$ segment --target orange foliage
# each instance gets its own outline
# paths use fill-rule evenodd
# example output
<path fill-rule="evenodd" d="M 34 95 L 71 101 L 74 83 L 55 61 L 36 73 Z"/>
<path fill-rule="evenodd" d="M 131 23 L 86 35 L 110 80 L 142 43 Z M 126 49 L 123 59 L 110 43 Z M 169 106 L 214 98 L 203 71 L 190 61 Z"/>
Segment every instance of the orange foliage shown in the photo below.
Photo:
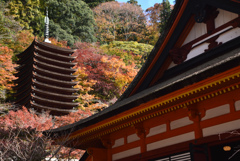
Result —
<path fill-rule="evenodd" d="M 15 80 L 14 74 L 13 76 L 14 68 L 15 66 L 16 68 L 16 65 L 12 63 L 12 61 L 13 51 L 6 46 L 2 46 L 0 43 L 0 89 L 5 89 L 10 90 L 13 85 L 12 83 L 11 83 L 14 78 Z"/>
<path fill-rule="evenodd" d="M 115 80 L 113 81 L 115 85 L 115 86 L 119 88 L 121 94 L 123 93 L 127 86 L 128 85 L 130 84 L 132 80 L 135 76 L 137 72 L 137 71 L 135 68 L 135 64 L 133 63 L 127 66 L 122 60 L 116 57 L 109 58 L 104 56 L 103 56 L 101 60 L 104 64 L 105 62 L 106 71 L 105 69 L 104 73 L 109 80 Z"/>
<path fill-rule="evenodd" d="M 77 102 L 78 100 L 80 109 L 85 110 L 85 108 L 86 106 L 88 110 L 91 110 L 100 109 L 107 106 L 106 104 L 95 103 L 94 104 L 92 100 L 100 99 L 94 94 L 90 92 L 94 90 L 93 86 L 96 84 L 96 80 L 90 79 L 89 80 L 88 76 L 85 71 L 87 69 L 84 67 L 78 67 L 76 72 L 74 74 L 77 75 L 76 81 L 79 83 L 74 87 L 78 89 L 79 89 L 79 93 L 78 91 L 79 96 L 77 100 L 76 100 Z"/>
<path fill-rule="evenodd" d="M 14 51 L 14 53 L 18 53 L 17 54 L 24 51 L 32 42 L 34 40 L 34 36 L 31 31 L 27 30 L 23 30 L 21 31 L 17 34 L 16 39 L 12 47 L 11 47 Z"/>
<path fill-rule="evenodd" d="M 69 45 L 68 47 L 67 45 L 67 41 L 63 40 L 62 41 L 58 41 L 54 38 L 49 38 L 49 39 L 51 42 L 51 44 L 64 48 L 66 48 L 70 49 Z"/>
<path fill-rule="evenodd" d="M 127 41 L 131 40 L 136 41 L 143 41 L 145 28 L 146 24 L 145 16 L 140 6 L 131 4 L 129 3 L 120 3 L 116 1 L 110 1 L 112 2 L 108 2 L 102 3 L 93 9 L 93 11 L 95 15 L 95 20 L 97 25 L 96 36 L 100 42 L 110 42 L 116 40 L 122 40 Z"/>
<path fill-rule="evenodd" d="M 100 50 L 98 46 L 93 46 L 92 44 L 84 43 L 79 43 L 75 45 L 79 48 L 74 54 L 77 58 L 75 60 L 77 63 L 78 72 L 77 70 L 78 78 L 78 88 L 80 88 L 81 99 L 85 99 L 85 102 L 90 100 L 95 99 L 95 103 L 97 102 L 103 105 L 102 102 L 107 102 L 116 97 L 119 97 L 130 83 L 136 74 L 137 70 L 134 63 L 127 65 L 124 62 L 124 61 L 117 56 L 110 56 L 106 55 Z M 92 101 L 86 106 L 92 105 Z M 85 98 L 83 96 L 87 96 Z"/>

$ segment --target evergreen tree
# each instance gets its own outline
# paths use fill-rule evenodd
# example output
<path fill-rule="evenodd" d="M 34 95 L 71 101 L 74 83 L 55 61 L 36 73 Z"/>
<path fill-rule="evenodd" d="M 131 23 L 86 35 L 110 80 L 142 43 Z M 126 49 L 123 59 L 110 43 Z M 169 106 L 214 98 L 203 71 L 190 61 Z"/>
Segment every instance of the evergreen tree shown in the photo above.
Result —
<path fill-rule="evenodd" d="M 14 20 L 12 16 L 6 16 L 4 13 L 4 12 L 6 5 L 4 1 L 0 1 L 0 43 L 5 39 L 12 39 L 16 33 L 20 30 L 21 30 L 21 27 L 19 23 Z"/>
<path fill-rule="evenodd" d="M 162 9 L 160 11 L 160 21 L 161 21 L 159 26 L 160 30 L 160 34 L 161 33 L 163 32 L 165 28 L 171 13 L 171 6 L 168 0 L 163 0 L 162 4 L 161 5 Z"/>
<path fill-rule="evenodd" d="M 138 5 L 138 1 L 134 0 L 130 0 L 126 2 L 128 3 L 139 6 L 140 8 L 141 6 L 142 5 Z"/>
<path fill-rule="evenodd" d="M 50 28 L 50 37 L 54 37 L 58 39 L 59 40 L 66 40 L 68 41 L 68 45 L 73 45 L 76 40 L 86 42 L 92 42 L 96 41 L 94 29 L 95 22 L 94 19 L 92 10 L 90 9 L 86 3 L 81 0 L 49 0 L 48 3 L 49 13 L 50 25 L 49 30 Z"/>
<path fill-rule="evenodd" d="M 116 1 L 114 0 L 82 0 L 88 4 L 90 8 L 93 8 L 99 5 L 99 4 L 111 1 Z"/>
<path fill-rule="evenodd" d="M 9 1 L 7 8 L 9 9 L 6 11 L 6 15 L 9 16 L 13 16 L 15 21 L 18 21 L 25 31 L 26 30 L 33 30 L 33 31 L 35 35 L 39 35 L 43 34 L 43 30 L 44 22 L 43 23 L 44 16 L 40 9 L 41 8 L 40 4 L 41 4 L 43 0 L 11 0 L 13 1 Z"/>
<path fill-rule="evenodd" d="M 44 32 L 44 19 L 47 6 L 49 10 L 50 28 L 49 26 L 50 33 L 50 37 L 54 37 L 58 40 L 64 40 L 68 41 L 68 45 L 72 46 L 76 40 L 87 42 L 93 42 L 97 39 L 94 36 L 95 32 L 94 31 L 94 27 L 95 23 L 92 11 L 86 3 L 81 0 L 46 0 L 48 1 L 42 0 L 13 0 L 8 3 L 8 10 L 5 14 L 14 17 L 14 20 L 18 21 L 23 28 L 23 30 L 33 30 L 34 35 L 42 37 Z"/>

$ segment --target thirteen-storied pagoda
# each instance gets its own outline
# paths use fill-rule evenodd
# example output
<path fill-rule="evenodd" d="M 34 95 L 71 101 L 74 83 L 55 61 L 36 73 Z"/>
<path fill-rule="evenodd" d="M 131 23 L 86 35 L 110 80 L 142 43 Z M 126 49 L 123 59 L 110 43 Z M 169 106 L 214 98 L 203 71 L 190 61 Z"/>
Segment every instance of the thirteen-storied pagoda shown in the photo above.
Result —
<path fill-rule="evenodd" d="M 76 58 L 71 55 L 74 53 L 74 50 L 63 48 L 50 44 L 52 42 L 48 39 L 49 37 L 49 25 L 48 10 L 46 10 L 46 16 L 44 20 L 45 24 L 45 39 L 42 43 L 35 40 L 32 43 L 25 51 L 17 55 L 18 59 L 17 63 L 19 66 L 15 69 L 19 72 L 15 76 L 19 78 L 14 81 L 16 85 L 14 88 L 16 92 L 15 94 L 16 100 L 15 104 L 19 106 L 25 106 L 28 108 L 33 108 L 39 111 L 43 110 L 47 111 L 51 111 L 51 114 L 60 115 L 67 114 L 74 111 L 74 108 L 79 104 L 73 101 L 78 97 L 74 93 L 78 90 L 73 88 L 76 84 L 73 80 L 77 77 L 73 75 L 75 71 L 74 67 L 76 63 L 71 62 Z"/>
<path fill-rule="evenodd" d="M 67 114 L 74 111 L 73 109 L 79 104 L 73 101 L 78 97 L 74 93 L 78 90 L 73 88 L 76 84 L 73 80 L 77 77 L 72 74 L 76 71 L 72 68 L 76 63 L 72 62 L 75 58 L 71 55 L 73 54 L 74 50 L 62 48 L 51 44 L 34 40 L 30 46 L 23 52 L 17 55 L 19 59 L 16 63 L 20 65 L 16 68 L 18 72 L 15 76 L 19 78 L 14 82 L 17 84 L 14 88 L 16 91 L 15 98 L 16 96 L 16 105 L 26 106 L 28 108 L 33 108 L 39 111 L 44 110 L 50 110 L 52 114 L 62 115 L 63 114 Z"/>

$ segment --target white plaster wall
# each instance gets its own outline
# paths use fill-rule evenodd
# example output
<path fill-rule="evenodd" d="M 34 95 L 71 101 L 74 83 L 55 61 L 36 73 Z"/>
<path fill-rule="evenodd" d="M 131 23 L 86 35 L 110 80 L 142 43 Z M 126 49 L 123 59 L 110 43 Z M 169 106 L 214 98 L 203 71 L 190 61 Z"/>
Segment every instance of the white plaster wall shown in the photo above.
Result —
<path fill-rule="evenodd" d="M 113 161 L 127 157 L 134 155 L 139 154 L 141 151 L 140 147 L 136 147 L 136 148 L 131 149 L 124 151 L 123 151 L 119 153 L 114 154 L 112 155 L 112 159 Z"/>
<path fill-rule="evenodd" d="M 158 134 L 165 132 L 166 132 L 166 124 L 164 124 L 150 128 L 149 133 L 147 136 L 148 137 Z"/>
<path fill-rule="evenodd" d="M 213 126 L 206 128 L 203 129 L 203 135 L 204 137 L 208 136 L 222 133 L 233 130 L 238 129 L 239 129 L 240 121 L 240 119 L 236 120 L 233 121 L 229 122 L 228 122 L 221 124 Z"/>
<path fill-rule="evenodd" d="M 235 110 L 238 111 L 240 110 L 240 100 L 239 100 L 235 102 Z"/>
<path fill-rule="evenodd" d="M 188 55 L 186 61 L 195 57 L 205 52 L 206 48 L 207 50 L 208 48 L 209 43 L 204 43 L 192 49 Z"/>
<path fill-rule="evenodd" d="M 205 23 L 195 23 L 193 27 L 186 38 L 183 44 L 183 45 L 187 44 L 187 43 L 192 41 L 193 40 L 194 40 L 199 37 L 207 33 L 207 28 Z"/>
<path fill-rule="evenodd" d="M 141 139 L 136 135 L 138 134 L 133 134 L 128 136 L 127 137 L 127 143 L 130 143 L 136 141 Z"/>
<path fill-rule="evenodd" d="M 177 120 L 173 120 L 175 121 L 170 122 L 170 126 L 171 130 L 175 129 L 189 125 L 193 123 L 194 122 L 188 119 L 190 118 L 187 117 L 182 118 Z"/>
<path fill-rule="evenodd" d="M 230 113 L 230 106 L 229 104 L 225 104 L 225 105 L 220 106 L 210 109 L 206 111 L 206 115 L 202 118 L 202 121 L 205 120 L 219 116 Z"/>
<path fill-rule="evenodd" d="M 177 65 L 178 64 L 174 64 L 172 61 L 168 68 L 169 69 Z"/>
<path fill-rule="evenodd" d="M 240 36 L 240 28 L 238 27 L 233 29 L 232 29 L 220 35 L 218 39 L 215 41 L 220 42 L 224 43 L 229 41 Z"/>
<path fill-rule="evenodd" d="M 120 138 L 120 139 L 115 140 L 115 142 L 113 146 L 111 147 L 113 148 L 118 147 L 122 145 L 124 145 L 124 138 Z"/>
<path fill-rule="evenodd" d="M 234 13 L 231 13 L 231 12 L 220 9 L 218 9 L 219 13 L 216 19 L 215 20 L 215 26 L 216 28 L 234 19 L 238 17 L 238 15 Z"/>
<path fill-rule="evenodd" d="M 161 140 L 159 141 L 148 144 L 147 145 L 147 151 L 148 151 L 164 147 L 172 145 L 179 143 L 180 143 L 191 140 L 195 139 L 195 137 L 194 132 L 188 132 L 190 133 L 186 133 L 181 135 L 176 136 L 166 139 Z"/>
<path fill-rule="evenodd" d="M 212 36 L 210 36 L 204 39 L 205 40 L 207 40 L 212 37 L 216 35 L 220 34 L 217 40 L 215 40 L 219 43 L 224 43 L 229 41 L 240 36 L 240 28 L 233 28 L 235 29 L 230 29 L 230 30 L 222 34 L 219 33 L 224 32 L 224 30 L 217 33 Z M 200 43 L 193 44 L 193 48 L 188 55 L 186 61 L 191 59 L 205 52 L 206 48 L 207 50 L 208 48 L 209 43 L 204 43 L 200 45 L 197 45 Z M 232 27 L 227 27 L 230 28 Z"/>

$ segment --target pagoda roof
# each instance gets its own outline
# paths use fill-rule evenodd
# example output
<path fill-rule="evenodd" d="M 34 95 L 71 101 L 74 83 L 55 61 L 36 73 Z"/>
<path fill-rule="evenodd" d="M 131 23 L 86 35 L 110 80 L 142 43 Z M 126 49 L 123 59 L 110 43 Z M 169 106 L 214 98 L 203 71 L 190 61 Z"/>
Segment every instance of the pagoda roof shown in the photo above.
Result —
<path fill-rule="evenodd" d="M 52 106 L 60 108 L 65 108 L 69 109 L 70 108 L 77 107 L 79 103 L 73 102 L 66 102 L 54 100 L 49 99 L 40 97 L 35 95 L 31 94 L 31 96 L 36 102 L 40 102 L 45 103 L 51 107 Z"/>
<path fill-rule="evenodd" d="M 52 71 L 48 70 L 38 67 L 37 67 L 34 65 L 33 64 L 34 71 L 41 74 L 45 76 L 51 76 L 53 78 L 60 78 L 64 80 L 72 80 L 76 78 L 78 76 L 74 75 L 70 75 L 59 73 Z"/>
<path fill-rule="evenodd" d="M 44 90 L 39 89 L 32 87 L 32 91 L 36 93 L 45 94 L 47 98 L 48 97 L 51 96 L 59 98 L 63 100 L 66 99 L 74 100 L 79 96 L 77 95 L 71 95 L 73 94 L 70 95 L 57 93 L 51 92 L 47 92 Z"/>
<path fill-rule="evenodd" d="M 31 88 L 23 88 L 23 89 L 18 92 L 19 93 L 14 93 L 14 95 L 17 99 L 17 102 L 23 99 L 24 98 L 25 98 L 26 93 L 30 93 L 29 94 L 31 93 Z"/>
<path fill-rule="evenodd" d="M 51 85 L 37 81 L 38 80 L 33 80 L 33 87 L 35 84 L 38 85 L 39 88 L 44 87 L 50 90 L 54 90 L 58 91 L 69 92 L 73 93 L 78 91 L 78 89 L 74 88 L 68 88 L 62 87 Z"/>
<path fill-rule="evenodd" d="M 17 97 L 21 98 L 23 94 L 28 93 L 32 92 L 31 91 L 31 88 L 23 88 L 23 90 L 18 91 L 20 92 L 14 93 L 15 98 L 16 97 Z"/>
<path fill-rule="evenodd" d="M 46 111 L 50 110 L 52 112 L 50 113 L 55 113 L 60 114 L 58 113 L 65 114 L 69 114 L 71 112 L 76 112 L 76 110 L 71 109 L 55 108 L 42 105 L 38 104 L 35 102 L 30 101 L 31 108 L 32 107 L 36 107 L 37 109 L 46 110 Z"/>
<path fill-rule="evenodd" d="M 73 134 L 72 139 L 69 139 L 68 146 L 75 146 L 69 142 L 72 141 L 77 137 L 87 138 L 90 134 L 89 129 L 93 128 L 92 133 L 96 133 L 101 129 L 106 130 L 132 119 L 146 115 L 155 110 L 163 110 L 169 107 L 167 104 L 173 104 L 174 100 L 178 104 L 180 100 L 172 98 L 172 100 L 164 102 L 163 105 L 153 105 L 139 111 L 135 108 L 148 102 L 167 97 L 172 93 L 191 86 L 191 87 L 200 82 L 224 72 L 235 68 L 240 65 L 240 36 L 237 37 L 224 43 L 224 45 L 219 45 L 212 48 L 195 57 L 188 61 L 185 60 L 178 64 L 170 68 L 170 64 L 174 61 L 170 54 L 171 50 L 180 48 L 186 38 L 182 36 L 190 32 L 189 24 L 193 24 L 200 19 L 198 13 L 202 8 L 211 6 L 235 13 L 240 15 L 240 3 L 232 1 L 218 0 L 196 0 L 192 1 L 188 0 L 177 0 L 173 11 L 166 27 L 142 68 L 128 88 L 116 103 L 112 105 L 100 112 L 85 119 L 75 123 L 49 131 L 45 131 L 44 134 L 48 133 L 52 136 L 63 136 Z M 184 100 L 199 96 L 198 89 L 193 92 L 189 91 L 189 95 L 184 96 Z M 205 87 L 201 94 L 209 92 L 209 88 Z M 175 57 L 183 59 L 183 57 L 180 53 Z M 86 148 L 85 146 L 77 145 L 75 148 Z M 114 121 L 117 116 L 120 117 L 118 121 Z M 204 6 L 198 10 L 198 6 Z M 203 41 L 206 38 L 201 37 Z M 220 87 L 224 87 L 221 83 Z M 215 36 L 213 35 L 207 35 L 208 36 Z"/>
<path fill-rule="evenodd" d="M 56 85 L 58 84 L 60 86 L 66 86 L 64 87 L 70 86 L 71 89 L 73 85 L 74 87 L 77 83 L 78 82 L 70 81 L 65 81 L 57 79 L 55 79 L 41 75 L 37 73 L 33 72 L 33 79 L 36 79 L 41 82 L 47 82 L 49 84 L 56 84 Z"/>
<path fill-rule="evenodd" d="M 68 55 L 64 55 L 57 53 L 45 50 L 35 47 L 35 51 L 36 53 L 40 53 L 41 55 L 45 55 L 47 57 L 59 60 L 68 61 L 69 61 L 69 62 L 74 60 L 76 57 Z"/>
<path fill-rule="evenodd" d="M 32 65 L 31 67 L 30 65 L 28 69 L 30 70 L 21 70 L 16 73 L 14 73 L 15 78 L 16 77 L 20 77 L 18 76 L 26 74 L 29 73 L 27 74 L 31 73 L 31 70 L 29 69 L 32 69 Z"/>
<path fill-rule="evenodd" d="M 30 95 L 24 95 L 22 96 L 16 100 L 14 104 L 17 105 L 21 103 L 22 106 L 26 106 L 29 102 L 30 98 L 31 99 Z"/>
<path fill-rule="evenodd" d="M 14 67 L 15 70 L 22 71 L 20 70 L 26 66 L 27 65 L 23 64 L 21 65 L 20 65 L 16 67 Z"/>
<path fill-rule="evenodd" d="M 22 52 L 18 54 L 15 55 L 19 58 L 20 58 L 28 56 L 29 55 L 25 54 L 33 50 L 33 48 L 35 44 L 36 40 L 34 40 L 28 48 Z"/>
<path fill-rule="evenodd" d="M 22 93 L 22 91 L 25 91 L 25 89 L 30 88 L 31 83 L 32 84 L 30 80 L 29 79 L 25 79 L 27 80 L 26 83 L 24 80 L 21 82 L 24 82 L 24 83 L 19 83 L 15 86 L 12 88 L 16 91 L 17 91 L 18 94 L 19 92 Z"/>
<path fill-rule="evenodd" d="M 16 67 L 15 66 L 15 70 L 19 71 L 20 72 L 24 70 L 24 71 L 28 71 L 25 69 L 29 69 L 29 67 L 32 68 L 32 65 L 31 64 L 33 63 L 29 62 L 28 63 L 20 65 Z"/>
<path fill-rule="evenodd" d="M 51 53 L 55 53 L 60 55 L 69 57 L 70 56 L 74 53 L 75 50 L 71 49 L 70 49 L 59 47 L 55 45 L 43 42 L 40 42 L 35 39 L 34 39 L 30 46 L 24 51 L 16 55 L 19 58 L 28 57 L 28 54 L 25 54 L 30 52 L 35 48 L 36 48 L 42 51 L 50 52 Z"/>
<path fill-rule="evenodd" d="M 50 43 L 40 42 L 39 42 L 35 40 L 35 44 L 37 47 L 48 51 L 55 52 L 62 55 L 69 55 L 73 54 L 75 50 L 71 49 L 70 49 L 59 47 Z"/>
<path fill-rule="evenodd" d="M 65 74 L 72 73 L 73 73 L 77 70 L 73 69 L 72 69 L 61 67 L 54 65 L 53 65 L 46 63 L 43 62 L 38 60 L 39 59 L 34 58 L 34 62 L 35 66 L 39 66 L 38 65 L 42 67 L 42 68 L 46 68 L 50 70 L 50 69 L 54 71 L 58 71 L 60 73 L 64 73 L 62 74 L 67 73 Z"/>
<path fill-rule="evenodd" d="M 25 84 L 29 81 L 26 81 L 30 79 L 31 81 L 32 76 L 27 73 L 23 73 L 25 74 L 22 74 L 22 77 L 18 77 L 18 78 L 12 81 L 15 83 L 25 82 L 22 84 Z"/>
<path fill-rule="evenodd" d="M 29 52 L 25 54 L 26 55 L 15 62 L 18 64 L 27 64 L 32 62 L 33 60 L 32 61 L 33 55 L 31 54 L 30 53 L 34 51 L 34 49 L 33 47 L 31 52 L 30 50 Z"/>
<path fill-rule="evenodd" d="M 26 86 L 29 86 L 29 83 L 31 86 L 31 82 L 27 81 L 26 82 L 26 83 L 17 84 L 17 85 L 13 87 L 14 90 L 18 90 L 19 91 L 28 87 Z M 30 76 L 29 75 L 29 77 L 30 77 Z"/>
<path fill-rule="evenodd" d="M 57 66 L 64 67 L 62 66 L 69 68 L 67 67 L 72 67 L 76 65 L 78 63 L 72 62 L 68 62 L 54 59 L 43 56 L 40 54 L 35 52 L 34 55 L 37 59 L 43 62 L 56 65 Z"/>

